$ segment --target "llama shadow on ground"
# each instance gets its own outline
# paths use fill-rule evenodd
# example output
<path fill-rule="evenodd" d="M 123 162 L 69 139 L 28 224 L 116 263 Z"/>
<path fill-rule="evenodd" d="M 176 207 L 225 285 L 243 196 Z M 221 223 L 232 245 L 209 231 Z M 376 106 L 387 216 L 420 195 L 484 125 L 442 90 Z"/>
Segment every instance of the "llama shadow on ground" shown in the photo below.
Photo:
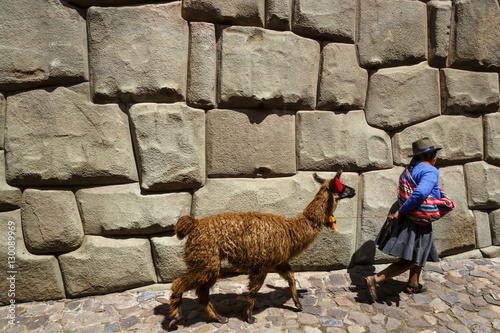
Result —
<path fill-rule="evenodd" d="M 210 299 L 216 310 L 221 315 L 229 319 L 236 318 L 246 323 L 246 312 L 248 305 L 247 299 L 248 293 L 218 293 L 210 294 Z M 299 310 L 292 305 L 285 304 L 291 299 L 291 293 L 288 287 L 277 287 L 270 285 L 266 285 L 268 288 L 275 289 L 269 292 L 258 292 L 252 315 L 256 316 L 263 311 L 271 307 L 299 312 Z M 198 303 L 196 298 L 189 297 L 183 297 L 182 306 L 182 320 L 178 323 L 179 327 L 191 327 L 199 323 L 213 322 L 217 326 L 217 322 L 209 318 L 205 313 L 203 309 Z M 172 331 L 178 328 L 170 328 L 169 324 L 172 319 L 169 314 L 170 308 L 168 304 L 161 304 L 154 308 L 154 314 L 166 316 L 161 325 L 164 330 Z M 306 289 L 298 289 L 297 291 L 301 300 L 301 294 L 307 293 Z"/>

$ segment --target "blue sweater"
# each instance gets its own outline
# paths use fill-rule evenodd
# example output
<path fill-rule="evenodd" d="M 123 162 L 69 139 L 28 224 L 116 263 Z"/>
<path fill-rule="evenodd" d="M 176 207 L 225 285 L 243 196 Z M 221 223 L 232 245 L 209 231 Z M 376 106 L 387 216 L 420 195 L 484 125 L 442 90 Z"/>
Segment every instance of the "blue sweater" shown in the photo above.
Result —
<path fill-rule="evenodd" d="M 411 173 L 413 178 L 417 184 L 417 187 L 405 203 L 400 208 L 400 212 L 406 214 L 415 209 L 427 198 L 429 194 L 438 199 L 441 199 L 438 182 L 439 180 L 439 172 L 437 168 L 429 164 L 421 162 L 416 164 Z"/>

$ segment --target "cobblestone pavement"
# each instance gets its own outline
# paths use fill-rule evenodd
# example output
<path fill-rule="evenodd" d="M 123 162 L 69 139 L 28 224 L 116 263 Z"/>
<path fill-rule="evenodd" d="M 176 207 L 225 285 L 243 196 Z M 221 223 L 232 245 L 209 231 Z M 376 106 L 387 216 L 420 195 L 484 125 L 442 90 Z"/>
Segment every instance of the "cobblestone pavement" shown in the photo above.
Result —
<path fill-rule="evenodd" d="M 295 309 L 286 284 L 277 274 L 270 274 L 258 295 L 254 311 L 257 321 L 251 325 L 243 321 L 246 305 L 246 275 L 221 278 L 211 291 L 211 299 L 221 315 L 229 317 L 228 324 L 208 322 L 197 303 L 194 292 L 186 293 L 183 304 L 184 319 L 178 327 L 177 333 L 192 332 L 206 333 L 213 332 L 429 332 L 500 332 L 500 258 L 452 261 L 429 264 L 425 267 L 422 281 L 429 290 L 423 294 L 409 295 L 402 292 L 407 276 L 402 275 L 381 285 L 378 302 L 371 301 L 362 277 L 380 270 L 383 266 L 365 266 L 347 270 L 327 272 L 298 272 L 296 276 L 301 301 L 304 308 L 301 313 Z M 106 295 L 53 301 L 18 304 L 16 310 L 16 325 L 8 325 L 8 307 L 0 307 L 0 332 L 90 332 L 163 332 L 169 322 L 167 301 L 170 295 L 170 284 L 145 287 L 137 290 Z"/>

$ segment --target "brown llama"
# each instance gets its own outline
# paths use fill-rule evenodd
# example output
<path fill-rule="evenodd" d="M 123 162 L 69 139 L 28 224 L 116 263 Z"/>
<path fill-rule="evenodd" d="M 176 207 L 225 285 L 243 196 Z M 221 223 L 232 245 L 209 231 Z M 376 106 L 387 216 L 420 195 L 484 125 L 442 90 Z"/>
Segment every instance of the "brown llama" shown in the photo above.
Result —
<path fill-rule="evenodd" d="M 252 324 L 255 320 L 252 313 L 257 293 L 260 289 L 269 271 L 274 269 L 288 282 L 295 305 L 301 311 L 302 306 L 297 295 L 294 274 L 289 261 L 304 251 L 318 235 L 322 226 L 331 226 L 331 217 L 337 206 L 337 200 L 355 196 L 355 189 L 340 183 L 340 170 L 333 179 L 325 180 L 314 174 L 314 178 L 322 184 L 318 192 L 301 214 L 293 218 L 288 218 L 277 215 L 253 212 L 233 213 L 223 213 L 198 220 L 190 216 L 182 216 L 175 225 L 175 233 L 179 239 L 187 238 L 183 257 L 187 267 L 187 272 L 174 280 L 171 287 L 170 314 L 173 318 L 169 325 L 173 329 L 181 319 L 181 304 L 183 292 L 196 289 L 198 301 L 209 317 L 223 323 L 227 322 L 227 318 L 219 316 L 209 299 L 209 289 L 214 285 L 220 274 L 221 260 L 225 259 L 238 270 L 249 274 L 247 321 Z"/>

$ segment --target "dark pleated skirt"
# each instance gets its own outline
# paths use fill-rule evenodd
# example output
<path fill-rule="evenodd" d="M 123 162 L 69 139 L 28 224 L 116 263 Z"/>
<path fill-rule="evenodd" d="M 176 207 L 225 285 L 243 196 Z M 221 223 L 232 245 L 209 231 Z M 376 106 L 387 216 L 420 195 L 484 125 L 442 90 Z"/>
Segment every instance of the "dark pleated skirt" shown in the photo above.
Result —
<path fill-rule="evenodd" d="M 386 220 L 375 241 L 381 251 L 386 254 L 410 261 L 421 267 L 425 266 L 427 261 L 435 262 L 439 262 L 439 257 L 433 241 L 432 228 L 432 223 L 425 226 L 420 226 L 405 217 L 402 222 Z"/>

